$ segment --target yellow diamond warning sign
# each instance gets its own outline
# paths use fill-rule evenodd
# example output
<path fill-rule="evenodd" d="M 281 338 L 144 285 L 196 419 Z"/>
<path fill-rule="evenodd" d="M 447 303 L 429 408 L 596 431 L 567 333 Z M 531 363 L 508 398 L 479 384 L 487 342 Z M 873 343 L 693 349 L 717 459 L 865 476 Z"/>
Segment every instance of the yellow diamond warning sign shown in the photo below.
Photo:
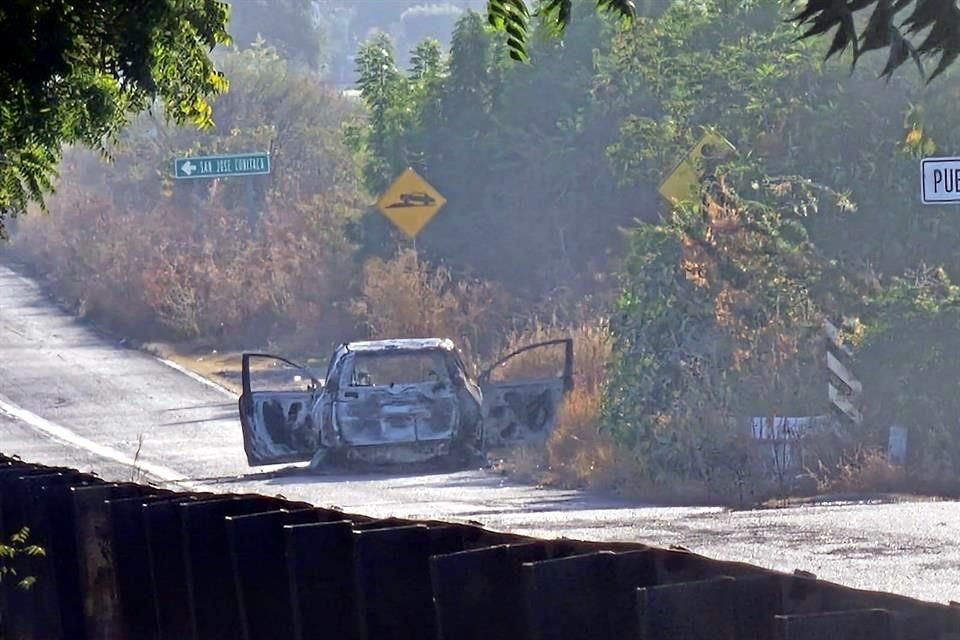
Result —
<path fill-rule="evenodd" d="M 380 210 L 387 218 L 410 238 L 414 238 L 437 212 L 443 207 L 446 201 L 444 197 L 412 169 L 408 168 L 396 179 L 378 200 L 377 205 Z"/>
<path fill-rule="evenodd" d="M 708 131 L 690 151 L 674 170 L 660 185 L 659 192 L 670 204 L 675 205 L 679 202 L 694 197 L 702 179 L 702 162 L 704 158 L 722 158 L 735 149 L 733 145 L 721 135 Z"/>

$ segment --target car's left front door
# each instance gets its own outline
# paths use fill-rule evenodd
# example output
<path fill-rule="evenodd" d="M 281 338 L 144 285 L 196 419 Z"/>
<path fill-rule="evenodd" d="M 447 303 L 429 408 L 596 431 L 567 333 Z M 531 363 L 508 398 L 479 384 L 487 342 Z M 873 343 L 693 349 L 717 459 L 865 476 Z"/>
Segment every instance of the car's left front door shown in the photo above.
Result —
<path fill-rule="evenodd" d="M 239 411 L 244 440 L 244 447 L 248 463 L 252 466 L 306 461 L 311 459 L 319 446 L 319 417 L 317 413 L 322 393 L 322 385 L 305 367 L 278 356 L 256 353 L 243 353 L 242 358 L 242 394 L 239 400 Z"/>

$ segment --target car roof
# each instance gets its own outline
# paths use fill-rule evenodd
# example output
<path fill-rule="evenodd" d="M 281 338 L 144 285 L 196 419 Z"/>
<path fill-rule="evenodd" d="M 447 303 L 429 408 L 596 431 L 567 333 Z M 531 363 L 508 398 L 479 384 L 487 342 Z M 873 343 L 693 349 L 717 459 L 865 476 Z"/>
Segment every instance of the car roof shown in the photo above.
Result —
<path fill-rule="evenodd" d="M 344 346 L 348 351 L 368 353 L 383 352 L 408 352 L 432 350 L 455 351 L 455 346 L 451 340 L 444 338 L 399 338 L 394 339 L 348 342 Z"/>

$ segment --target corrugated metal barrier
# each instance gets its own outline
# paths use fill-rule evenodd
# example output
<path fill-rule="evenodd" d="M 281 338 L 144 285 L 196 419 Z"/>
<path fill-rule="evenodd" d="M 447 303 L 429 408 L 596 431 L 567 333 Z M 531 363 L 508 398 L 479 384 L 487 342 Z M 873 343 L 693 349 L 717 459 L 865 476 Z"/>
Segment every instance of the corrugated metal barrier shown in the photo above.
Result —
<path fill-rule="evenodd" d="M 178 492 L 132 483 L 109 483 L 72 469 L 42 466 L 0 456 L 0 532 L 5 540 L 24 525 L 31 528 L 30 541 L 47 549 L 45 558 L 28 558 L 27 572 L 38 578 L 33 590 L 22 591 L 9 579 L 0 584 L 0 619 L 6 640 L 428 640 L 620 640 L 768 640 L 934 640 L 960 637 L 960 609 L 878 592 L 858 591 L 804 576 L 777 573 L 747 564 L 716 561 L 689 552 L 634 544 L 546 540 L 495 532 L 467 524 L 371 518 L 267 496 Z"/>

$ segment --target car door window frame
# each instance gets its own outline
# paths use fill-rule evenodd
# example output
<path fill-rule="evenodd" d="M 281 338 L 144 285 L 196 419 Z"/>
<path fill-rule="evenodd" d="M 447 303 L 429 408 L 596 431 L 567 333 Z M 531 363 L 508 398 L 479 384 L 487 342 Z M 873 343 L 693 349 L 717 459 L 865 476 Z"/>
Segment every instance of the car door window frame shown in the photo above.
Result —
<path fill-rule="evenodd" d="M 564 369 L 562 375 L 565 394 L 570 392 L 574 387 L 573 370 L 573 363 L 574 355 L 572 338 L 560 338 L 527 345 L 516 350 L 501 358 L 481 372 L 478 381 L 482 385 L 492 382 L 491 378 L 493 371 L 505 364 L 515 357 L 523 353 L 540 348 L 563 344 L 565 349 L 564 356 Z"/>

